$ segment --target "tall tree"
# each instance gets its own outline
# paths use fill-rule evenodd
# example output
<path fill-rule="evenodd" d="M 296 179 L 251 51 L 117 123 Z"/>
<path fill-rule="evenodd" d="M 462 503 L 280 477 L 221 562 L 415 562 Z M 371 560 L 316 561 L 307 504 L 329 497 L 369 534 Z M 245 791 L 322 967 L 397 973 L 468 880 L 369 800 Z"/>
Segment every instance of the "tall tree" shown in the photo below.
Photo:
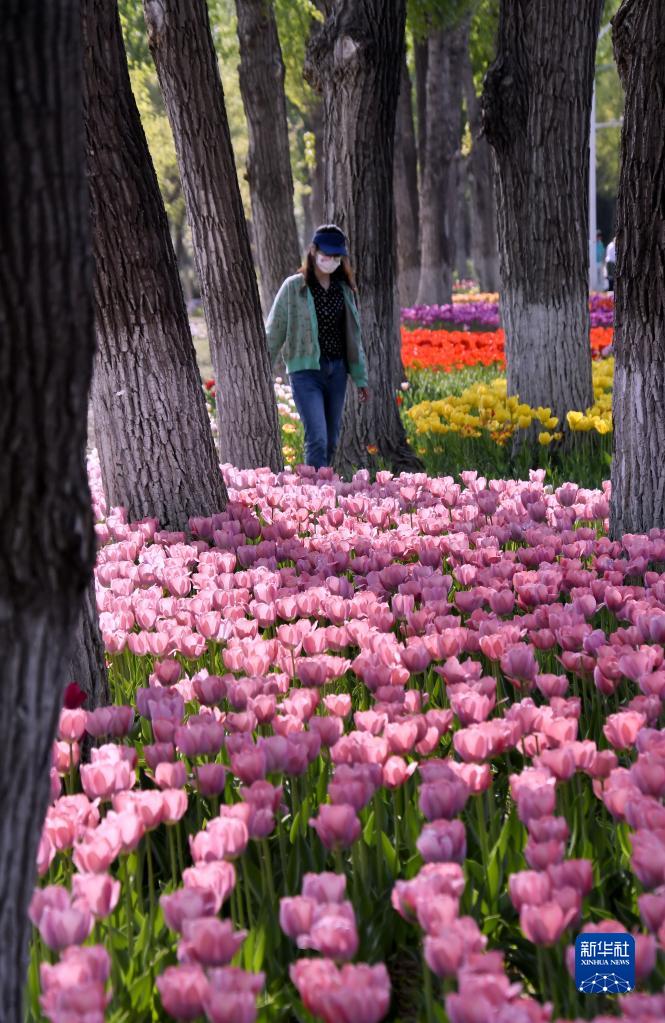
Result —
<path fill-rule="evenodd" d="M 283 280 L 296 271 L 300 261 L 300 252 L 293 203 L 293 179 L 291 166 L 284 81 L 285 73 L 272 0 L 235 0 L 240 51 L 239 81 L 249 134 L 249 149 L 246 172 L 250 190 L 252 217 L 261 297 L 264 313 L 268 311 Z"/>
<path fill-rule="evenodd" d="M 454 262 L 454 224 L 455 200 L 450 201 L 456 190 L 453 185 L 455 156 L 460 148 L 463 128 L 461 71 L 464 52 L 468 44 L 468 22 L 465 18 L 460 24 L 432 30 L 427 39 L 427 58 L 423 118 L 424 138 L 419 198 L 420 244 L 420 272 L 417 299 L 419 304 L 445 303 L 452 301 L 452 281 Z"/>
<path fill-rule="evenodd" d="M 172 0 L 143 0 L 150 47 L 173 132 L 207 322 L 212 360 L 217 382 L 220 456 L 240 468 L 267 466 L 277 471 L 283 466 L 278 419 L 259 296 L 233 154 L 221 80 L 205 0 L 193 0 L 185 5 Z"/>
<path fill-rule="evenodd" d="M 91 579 L 84 593 L 78 621 L 70 651 L 65 677 L 65 682 L 76 682 L 86 695 L 85 709 L 91 710 L 98 706 L 109 702 L 110 695 L 104 645 L 99 624 L 96 602 L 94 579 Z"/>
<path fill-rule="evenodd" d="M 361 405 L 353 391 L 348 394 L 338 452 L 338 468 L 347 474 L 354 467 L 374 464 L 375 455 L 397 469 L 417 469 L 421 465 L 408 446 L 395 399 L 395 384 L 400 360 L 398 306 L 395 282 L 395 259 L 393 186 L 393 153 L 396 109 L 404 44 L 405 0 L 326 0 L 326 19 L 309 44 L 304 74 L 323 95 L 326 164 L 325 197 L 327 219 L 338 223 L 348 234 L 357 271 L 364 345 L 368 362 L 370 401 Z"/>
<path fill-rule="evenodd" d="M 85 459 L 87 404 L 94 350 L 88 203 L 85 186 L 79 2 L 70 0 L 48 5 L 35 0 L 8 0 L 3 6 L 0 34 L 3 56 L 0 66 L 0 358 L 0 513 L 2 520 L 0 543 L 0 760 L 3 782 L 0 798 L 0 1003 L 6 1023 L 21 1022 L 30 925 L 27 910 L 34 884 L 37 848 L 49 794 L 50 755 L 62 701 L 65 663 L 84 591 L 93 567 L 95 544 Z"/>
<path fill-rule="evenodd" d="M 475 88 L 470 57 L 467 49 L 462 65 L 463 83 L 467 114 L 472 141 L 471 149 L 468 158 L 468 172 L 471 195 L 471 256 L 475 273 L 482 292 L 497 292 L 500 286 L 493 157 L 489 144 L 482 133 L 481 106 Z"/>
<path fill-rule="evenodd" d="M 105 0 L 82 0 L 85 59 L 85 107 L 88 166 L 95 259 L 95 302 L 98 355 L 93 384 L 94 428 L 108 504 L 125 506 L 130 520 L 154 515 L 164 528 L 183 529 L 189 516 L 210 514 L 224 507 L 226 495 L 213 442 L 165 211 L 131 88 L 116 3 Z"/>
<path fill-rule="evenodd" d="M 588 204 L 589 130 L 596 43 L 603 0 L 501 0 L 496 59 L 486 75 L 483 97 L 483 127 L 496 157 L 499 248 L 509 393 L 532 405 L 550 406 L 563 425 L 569 410 L 587 408 L 592 402 L 588 296 Z"/>
<path fill-rule="evenodd" d="M 394 193 L 395 207 L 399 298 L 402 305 L 412 305 L 416 298 L 420 268 L 419 245 L 418 196 L 418 172 L 416 138 L 414 128 L 412 86 L 405 55 L 402 62 L 396 123 L 394 157 Z"/>
<path fill-rule="evenodd" d="M 665 163 L 662 156 L 665 131 L 665 21 L 660 0 L 625 0 L 613 20 L 614 51 L 626 98 L 622 134 L 621 173 L 617 210 L 617 271 L 615 291 L 614 455 L 612 473 L 611 527 L 613 535 L 646 532 L 653 527 L 665 527 L 665 276 Z"/>

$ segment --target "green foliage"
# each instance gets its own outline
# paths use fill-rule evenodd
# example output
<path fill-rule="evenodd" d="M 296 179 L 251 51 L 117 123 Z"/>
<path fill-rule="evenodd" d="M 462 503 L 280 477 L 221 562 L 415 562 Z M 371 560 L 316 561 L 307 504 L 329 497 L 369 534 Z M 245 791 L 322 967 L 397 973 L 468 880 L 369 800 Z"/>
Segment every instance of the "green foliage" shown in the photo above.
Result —
<path fill-rule="evenodd" d="M 623 113 L 624 95 L 614 60 L 611 35 L 611 31 L 607 31 L 599 41 L 596 57 L 596 121 L 601 124 L 620 119 Z M 597 194 L 612 203 L 618 188 L 620 168 L 620 147 L 621 129 L 617 126 L 599 128 L 596 133 L 597 173 Z M 606 25 L 620 5 L 620 0 L 607 0 L 605 7 L 603 20 Z"/>
<path fill-rule="evenodd" d="M 455 27 L 461 20 L 474 11 L 478 4 L 478 0 L 407 0 L 407 18 L 409 29 L 415 40 L 422 40 L 433 30 L 443 28 Z"/>
<path fill-rule="evenodd" d="M 471 62 L 473 70 L 476 93 L 480 93 L 484 76 L 493 60 L 495 55 L 499 16 L 499 0 L 478 0 L 473 11 L 470 28 L 469 49 Z"/>

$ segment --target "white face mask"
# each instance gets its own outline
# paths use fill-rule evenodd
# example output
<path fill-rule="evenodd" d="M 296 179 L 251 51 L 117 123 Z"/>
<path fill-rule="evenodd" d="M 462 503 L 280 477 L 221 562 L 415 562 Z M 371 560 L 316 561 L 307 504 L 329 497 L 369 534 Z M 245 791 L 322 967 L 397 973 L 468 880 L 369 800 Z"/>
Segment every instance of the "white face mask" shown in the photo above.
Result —
<path fill-rule="evenodd" d="M 341 257 L 329 256 L 321 252 L 317 252 L 316 257 L 316 265 L 322 273 L 331 274 L 338 268 L 341 262 Z"/>

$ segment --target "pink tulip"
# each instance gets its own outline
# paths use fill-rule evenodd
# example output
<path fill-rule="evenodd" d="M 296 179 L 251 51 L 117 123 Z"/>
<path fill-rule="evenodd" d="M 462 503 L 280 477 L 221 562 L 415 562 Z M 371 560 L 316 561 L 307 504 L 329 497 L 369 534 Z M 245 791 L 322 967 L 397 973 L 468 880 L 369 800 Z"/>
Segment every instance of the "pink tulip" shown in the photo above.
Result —
<path fill-rule="evenodd" d="M 105 736 L 120 737 L 128 734 L 131 729 L 134 718 L 133 707 L 112 705 L 114 706 L 99 707 L 92 711 L 87 712 L 86 718 L 85 729 L 90 736 L 97 737 Z"/>
<path fill-rule="evenodd" d="M 185 921 L 215 915 L 221 907 L 221 899 L 217 898 L 215 891 L 210 888 L 180 888 L 170 894 L 163 894 L 160 898 L 160 903 L 167 927 L 181 934 Z"/>
<path fill-rule="evenodd" d="M 43 961 L 40 965 L 40 975 L 42 990 L 46 993 L 70 988 L 96 982 L 104 986 L 110 976 L 111 964 L 108 952 L 100 944 L 91 946 L 71 946 L 62 952 L 59 962 L 52 964 Z"/>
<path fill-rule="evenodd" d="M 62 741 L 55 741 L 52 747 L 52 765 L 60 775 L 64 775 L 68 773 L 72 767 L 77 766 L 80 760 L 80 748 L 78 742 Z"/>
<path fill-rule="evenodd" d="M 417 908 L 417 916 L 418 922 L 423 931 L 430 935 L 438 935 L 448 930 L 458 917 L 459 911 L 459 901 L 455 898 L 448 895 L 437 895 L 430 899 L 423 898 L 418 901 Z"/>
<path fill-rule="evenodd" d="M 207 1020 L 211 1023 L 254 1023 L 257 1017 L 256 999 L 264 984 L 265 977 L 263 973 L 254 974 L 246 972 L 236 967 L 213 968 L 209 973 L 209 985 L 204 997 L 204 1007 Z"/>
<path fill-rule="evenodd" d="M 592 864 L 588 859 L 572 860 L 568 859 L 561 863 L 548 866 L 547 873 L 554 888 L 574 887 L 582 896 L 589 894 L 594 886 Z"/>
<path fill-rule="evenodd" d="M 101 981 L 93 980 L 85 980 L 75 985 L 48 988 L 40 998 L 40 1005 L 45 1016 L 53 1023 L 78 1023 L 82 1020 L 86 1023 L 103 1023 L 106 1008 L 110 1000 Z"/>
<path fill-rule="evenodd" d="M 93 916 L 98 919 L 107 917 L 115 908 L 118 902 L 120 894 L 120 882 L 114 879 L 109 874 L 74 874 L 72 878 L 72 893 L 75 898 L 83 901 L 88 907 Z"/>
<path fill-rule="evenodd" d="M 214 763 L 210 764 L 200 764 L 195 767 L 195 773 L 197 788 L 200 794 L 205 797 L 217 795 L 223 791 L 225 786 L 226 770 L 222 764 Z"/>
<path fill-rule="evenodd" d="M 608 741 L 617 749 L 630 749 L 635 743 L 638 732 L 647 723 L 644 714 L 628 711 L 609 715 L 603 728 L 603 732 Z"/>
<path fill-rule="evenodd" d="M 453 920 L 448 927 L 442 927 L 435 935 L 426 935 L 424 943 L 425 958 L 430 969 L 438 976 L 443 977 L 454 976 L 467 956 L 483 951 L 487 943 L 487 938 L 483 936 L 474 920 L 468 916 Z"/>
<path fill-rule="evenodd" d="M 161 789 L 174 788 L 183 788 L 187 782 L 187 773 L 185 765 L 183 761 L 177 761 L 172 763 L 164 762 L 157 764 L 155 771 L 155 780 L 157 784 Z"/>
<path fill-rule="evenodd" d="M 329 849 L 336 847 L 347 847 L 353 844 L 360 836 L 361 826 L 354 807 L 346 803 L 342 803 L 337 805 L 323 804 L 319 807 L 318 817 L 309 819 L 309 823 L 317 832 L 322 843 Z"/>
<path fill-rule="evenodd" d="M 346 887 L 346 877 L 342 874 L 324 871 L 320 873 L 306 873 L 303 878 L 302 891 L 303 896 L 317 903 L 327 904 L 332 903 L 338 903 L 343 901 Z"/>
<path fill-rule="evenodd" d="M 309 933 L 312 924 L 314 910 L 317 904 L 314 899 L 301 896 L 281 898 L 280 903 L 279 919 L 281 930 L 295 942 L 301 935 Z"/>
<path fill-rule="evenodd" d="M 539 905 L 549 901 L 552 889 L 551 882 L 546 872 L 532 871 L 522 871 L 509 875 L 509 890 L 510 898 L 515 908 L 519 912 L 524 905 Z"/>
<path fill-rule="evenodd" d="M 50 948 L 59 951 L 71 945 L 78 945 L 83 943 L 91 932 L 93 925 L 93 918 L 88 905 L 78 900 L 76 904 L 63 908 L 57 908 L 47 905 L 42 912 L 39 919 L 38 928 L 43 941 Z"/>
<path fill-rule="evenodd" d="M 39 927 L 43 914 L 47 908 L 63 911 L 69 908 L 71 904 L 70 894 L 66 888 L 60 885 L 49 885 L 42 888 L 35 888 L 33 894 L 28 911 L 29 918 L 35 927 Z"/>
<path fill-rule="evenodd" d="M 424 826 L 417 841 L 417 848 L 425 862 L 452 862 L 463 863 L 466 856 L 466 836 L 464 824 L 458 820 L 446 820 L 440 819 Z"/>
<path fill-rule="evenodd" d="M 567 928 L 575 915 L 574 910 L 570 909 L 565 910 L 556 902 L 544 902 L 536 906 L 527 904 L 522 905 L 520 912 L 520 928 L 528 940 L 538 945 L 550 946 L 556 943 Z"/>
<path fill-rule="evenodd" d="M 188 797 L 186 792 L 181 789 L 169 788 L 162 789 L 162 821 L 167 825 L 174 824 L 181 820 L 186 812 L 188 804 Z"/>
<path fill-rule="evenodd" d="M 36 862 L 38 875 L 41 877 L 47 872 L 56 854 L 56 849 L 46 832 L 42 832 L 39 843 Z"/>
<path fill-rule="evenodd" d="M 58 738 L 63 741 L 68 742 L 77 742 L 81 740 L 86 730 L 86 722 L 87 712 L 82 708 L 68 709 L 64 707 L 61 712 L 58 727 Z"/>
<path fill-rule="evenodd" d="M 390 756 L 383 765 L 382 774 L 382 780 L 384 785 L 390 789 L 395 789 L 403 785 L 410 776 L 414 773 L 417 768 L 417 763 L 414 761 L 409 764 L 401 757 L 397 756 Z"/>
<path fill-rule="evenodd" d="M 228 964 L 241 946 L 247 934 L 247 931 L 234 931 L 232 922 L 228 920 L 221 920 L 213 916 L 204 916 L 197 919 L 184 919 L 182 925 L 183 940 L 178 944 L 178 958 L 181 963 L 198 963 L 204 967 L 223 966 Z"/>
<path fill-rule="evenodd" d="M 92 832 L 74 846 L 72 856 L 75 867 L 82 873 L 106 873 L 122 849 L 120 833 L 108 838 L 98 832 Z"/>
<path fill-rule="evenodd" d="M 125 761 L 98 761 L 90 764 L 83 765 L 80 770 L 81 781 L 84 791 L 89 798 L 109 801 L 114 794 L 128 789 L 135 784 L 135 775 L 129 763 Z"/>
<path fill-rule="evenodd" d="M 646 927 L 652 932 L 657 933 L 665 920 L 665 887 L 662 887 L 651 893 L 647 893 L 643 894 L 638 897 L 638 903 L 640 915 Z"/>
<path fill-rule="evenodd" d="M 469 794 L 468 786 L 461 779 L 456 777 L 451 771 L 448 777 L 441 776 L 436 782 L 421 784 L 419 792 L 419 805 L 425 817 L 430 821 L 444 818 L 449 820 L 458 815 L 466 804 Z"/>
<path fill-rule="evenodd" d="M 312 949 L 338 962 L 353 959 L 358 949 L 359 942 L 352 905 L 346 902 L 315 907 L 312 922 L 308 931 L 299 935 L 297 939 L 298 947 Z"/>
<path fill-rule="evenodd" d="M 157 978 L 156 983 L 164 1009 L 173 1017 L 178 1020 L 189 1021 L 194 1020 L 204 1012 L 204 998 L 208 990 L 208 983 L 205 973 L 199 964 L 187 964 L 169 967 Z"/>
<path fill-rule="evenodd" d="M 201 863 L 226 859 L 234 859 L 243 854 L 249 840 L 247 825 L 241 819 L 228 817 L 217 817 L 208 823 L 207 829 L 189 838 L 192 857 L 195 863 Z"/>
<path fill-rule="evenodd" d="M 330 959 L 300 959 L 290 966 L 290 976 L 307 1010 L 327 1023 L 381 1023 L 388 1011 L 390 1000 L 390 982 L 387 970 L 383 964 L 368 966 L 364 964 L 346 965 L 339 971 Z"/>
<path fill-rule="evenodd" d="M 633 871 L 645 888 L 655 888 L 665 884 L 665 842 L 661 837 L 662 833 L 654 833 L 643 830 L 639 830 L 631 836 L 632 850 L 631 865 Z"/>
<path fill-rule="evenodd" d="M 183 883 L 187 889 L 200 889 L 212 891 L 221 906 L 228 897 L 235 886 L 236 876 L 233 864 L 223 861 L 216 861 L 202 864 L 185 869 L 183 873 Z"/>

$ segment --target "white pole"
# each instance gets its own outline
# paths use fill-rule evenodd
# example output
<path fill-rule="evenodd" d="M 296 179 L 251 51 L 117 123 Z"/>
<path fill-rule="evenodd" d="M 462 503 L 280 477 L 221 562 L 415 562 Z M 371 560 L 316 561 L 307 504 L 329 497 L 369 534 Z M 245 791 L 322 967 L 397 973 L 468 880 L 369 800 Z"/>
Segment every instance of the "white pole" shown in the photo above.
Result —
<path fill-rule="evenodd" d="M 597 290 L 602 286 L 598 280 L 598 276 L 596 256 L 596 236 L 597 228 L 596 205 L 596 106 L 595 83 L 594 85 L 592 99 L 590 130 L 589 157 L 589 280 L 590 291 Z"/>

